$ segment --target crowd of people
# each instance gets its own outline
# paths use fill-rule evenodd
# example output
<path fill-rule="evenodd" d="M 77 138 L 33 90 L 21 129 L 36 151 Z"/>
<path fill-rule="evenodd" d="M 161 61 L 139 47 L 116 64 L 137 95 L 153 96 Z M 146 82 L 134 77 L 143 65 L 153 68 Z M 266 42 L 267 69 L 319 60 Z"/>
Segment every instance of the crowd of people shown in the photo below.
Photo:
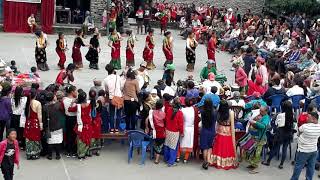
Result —
<path fill-rule="evenodd" d="M 144 24 L 146 36 L 145 46 L 142 55 L 144 62 L 135 69 L 135 48 L 136 38 L 132 31 L 127 31 L 126 66 L 121 74 L 118 70 L 122 69 L 120 55 L 122 36 L 117 30 L 116 24 L 111 25 L 108 45 L 111 49 L 111 62 L 104 67 L 108 75 L 103 81 L 95 79 L 94 85 L 88 93 L 73 85 L 74 78 L 73 72 L 83 66 L 80 48 L 86 45 L 89 49 L 85 57 L 90 63 L 89 68 L 98 70 L 99 53 L 101 49 L 99 42 L 100 34 L 96 27 L 88 45 L 83 41 L 83 30 L 77 30 L 72 49 L 72 63 L 65 68 L 67 44 L 61 32 L 56 42 L 56 52 L 60 59 L 58 65 L 61 69 L 55 81 L 43 90 L 37 83 L 33 83 L 27 92 L 23 87 L 12 84 L 12 73 L 19 73 L 13 62 L 11 68 L 3 68 L 0 103 L 0 140 L 5 129 L 9 129 L 7 140 L 0 144 L 0 162 L 4 152 L 15 150 L 15 154 L 5 155 L 1 168 L 5 178 L 12 177 L 13 162 L 18 163 L 20 158 L 12 156 L 19 154 L 18 145 L 25 150 L 27 159 L 39 159 L 41 154 L 52 160 L 54 150 L 56 159 L 61 159 L 61 150 L 65 151 L 67 157 L 78 157 L 81 161 L 93 155 L 99 156 L 102 145 L 101 133 L 122 133 L 138 129 L 151 136 L 154 140 L 155 164 L 160 164 L 162 154 L 164 161 L 169 167 L 176 166 L 178 162 L 188 163 L 191 154 L 201 155 L 203 162 L 202 167 L 206 170 L 210 166 L 225 170 L 237 168 L 243 159 L 247 160 L 249 173 L 259 173 L 258 168 L 260 164 L 270 166 L 270 162 L 279 152 L 282 145 L 281 161 L 278 168 L 283 170 L 288 148 L 292 144 L 297 144 L 294 161 L 294 168 L 291 180 L 298 180 L 303 167 L 307 167 L 306 178 L 312 180 L 319 150 L 317 146 L 320 130 L 318 110 L 320 90 L 320 54 L 319 50 L 320 20 L 314 22 L 303 14 L 297 14 L 281 19 L 264 16 L 253 15 L 249 10 L 242 16 L 231 8 L 219 9 L 209 5 L 196 8 L 192 5 L 185 7 L 185 14 L 179 12 L 185 6 L 172 4 L 156 3 L 157 13 L 147 12 L 148 16 L 154 16 L 161 19 L 161 33 L 165 34 L 161 47 L 165 56 L 163 77 L 154 85 L 150 84 L 148 72 L 156 68 L 153 62 L 155 45 L 153 37 L 155 31 L 146 24 L 146 10 L 142 7 L 136 12 L 138 32 L 142 33 Z M 208 34 L 206 41 L 208 59 L 207 66 L 202 69 L 200 75 L 201 82 L 196 82 L 192 76 L 179 80 L 174 78 L 175 70 L 172 34 L 162 22 L 178 21 L 177 16 L 192 29 L 186 29 L 186 70 L 192 72 L 196 59 L 196 49 L 198 45 L 199 33 L 205 30 Z M 227 86 L 222 75 L 217 74 L 217 70 L 215 53 L 218 49 L 235 54 L 231 60 L 236 82 Z M 31 76 L 39 76 L 35 70 L 49 71 L 46 54 L 47 38 L 43 32 L 35 31 L 37 37 L 35 56 L 38 68 L 32 68 Z M 269 156 L 262 163 L 261 156 L 266 156 L 265 150 Z M 5 161 L 10 166 L 2 166 Z M 293 140 L 297 135 L 297 143 Z"/>

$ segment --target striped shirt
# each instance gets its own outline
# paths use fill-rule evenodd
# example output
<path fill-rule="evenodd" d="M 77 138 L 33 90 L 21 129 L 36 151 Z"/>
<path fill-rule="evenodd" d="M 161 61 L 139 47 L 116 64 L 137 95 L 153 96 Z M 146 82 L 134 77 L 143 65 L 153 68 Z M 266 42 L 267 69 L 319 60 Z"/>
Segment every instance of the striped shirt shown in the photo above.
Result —
<path fill-rule="evenodd" d="M 300 134 L 298 138 L 298 151 L 306 153 L 313 152 L 317 151 L 317 145 L 318 139 L 320 135 L 320 124 L 308 123 L 306 123 L 299 127 L 299 130 Z"/>

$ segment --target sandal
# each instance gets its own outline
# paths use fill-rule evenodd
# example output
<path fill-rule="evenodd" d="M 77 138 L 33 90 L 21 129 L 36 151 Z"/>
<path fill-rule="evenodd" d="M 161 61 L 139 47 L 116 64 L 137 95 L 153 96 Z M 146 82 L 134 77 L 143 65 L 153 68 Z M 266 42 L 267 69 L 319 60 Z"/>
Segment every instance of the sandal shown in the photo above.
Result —
<path fill-rule="evenodd" d="M 159 164 L 161 162 L 158 161 L 154 161 L 154 164 Z"/>
<path fill-rule="evenodd" d="M 260 172 L 255 169 L 253 169 L 248 172 L 251 174 L 256 174 Z"/>
<path fill-rule="evenodd" d="M 278 167 L 279 169 L 283 169 L 283 165 L 281 163 Z"/>
<path fill-rule="evenodd" d="M 264 165 L 266 166 L 270 166 L 270 162 L 266 162 L 264 161 L 260 163 Z"/>

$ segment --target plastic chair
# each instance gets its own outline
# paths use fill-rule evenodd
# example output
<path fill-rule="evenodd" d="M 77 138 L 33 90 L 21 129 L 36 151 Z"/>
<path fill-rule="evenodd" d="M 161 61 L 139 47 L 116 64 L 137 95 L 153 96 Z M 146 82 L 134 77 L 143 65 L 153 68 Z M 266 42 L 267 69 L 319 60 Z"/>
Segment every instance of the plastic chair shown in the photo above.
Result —
<path fill-rule="evenodd" d="M 143 132 L 135 130 L 131 130 L 133 131 L 128 131 L 128 139 L 129 143 L 128 156 L 128 162 L 129 164 L 133 156 L 133 152 L 135 148 L 141 150 L 142 155 L 140 164 L 143 165 L 145 164 L 146 154 L 147 147 L 152 145 L 152 138 Z M 153 154 L 153 150 L 151 147 L 151 155 Z"/>
<path fill-rule="evenodd" d="M 272 96 L 271 96 L 267 99 L 271 100 L 270 112 L 272 113 L 273 109 L 276 109 L 276 113 L 278 113 L 282 111 L 281 109 L 281 105 L 282 101 L 286 99 L 286 96 L 281 94 L 277 94 Z"/>
<path fill-rule="evenodd" d="M 316 106 L 319 111 L 320 109 L 320 96 L 315 96 L 317 97 L 309 98 L 305 98 L 305 102 L 303 111 L 306 112 L 308 107 L 310 103 L 314 100 L 316 101 Z"/>
<path fill-rule="evenodd" d="M 297 111 L 298 110 L 300 110 L 300 101 L 306 98 L 305 97 L 304 95 L 293 95 L 295 96 L 291 96 L 290 98 L 292 101 L 292 106 L 294 110 L 295 114 Z"/>

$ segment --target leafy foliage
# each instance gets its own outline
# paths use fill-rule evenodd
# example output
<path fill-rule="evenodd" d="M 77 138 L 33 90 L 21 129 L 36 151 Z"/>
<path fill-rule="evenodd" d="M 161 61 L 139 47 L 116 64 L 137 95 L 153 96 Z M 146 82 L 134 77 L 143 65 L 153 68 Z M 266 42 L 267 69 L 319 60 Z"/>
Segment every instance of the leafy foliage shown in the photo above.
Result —
<path fill-rule="evenodd" d="M 307 15 L 316 15 L 320 13 L 320 2 L 316 0 L 266 0 L 266 4 L 270 9 L 282 14 L 288 14 L 297 12 L 309 14 Z"/>

